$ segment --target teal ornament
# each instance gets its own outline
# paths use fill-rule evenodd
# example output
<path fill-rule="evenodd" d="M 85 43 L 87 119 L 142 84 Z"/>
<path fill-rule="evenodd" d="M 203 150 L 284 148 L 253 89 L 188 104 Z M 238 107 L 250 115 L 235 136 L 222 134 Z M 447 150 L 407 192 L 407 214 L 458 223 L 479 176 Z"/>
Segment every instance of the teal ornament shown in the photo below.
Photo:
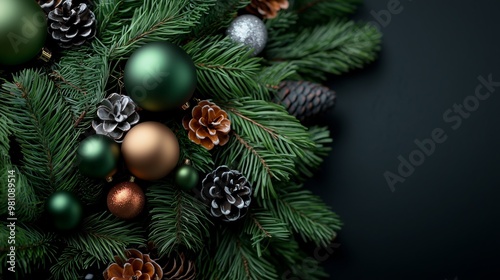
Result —
<path fill-rule="evenodd" d="M 179 167 L 175 175 L 175 183 L 183 189 L 186 190 L 190 190 L 197 186 L 199 181 L 199 175 L 198 173 L 192 166 L 188 165 L 184 165 L 180 167 Z"/>
<path fill-rule="evenodd" d="M 197 78 L 196 75 L 196 68 L 190 56 L 181 48 L 169 42 L 154 42 L 145 45 L 134 52 L 127 61 L 124 72 L 124 82 L 127 93 L 138 106 L 149 111 L 163 111 L 179 107 L 187 102 L 192 96 L 196 87 Z"/>
<path fill-rule="evenodd" d="M 107 136 L 101 135 L 93 135 L 88 137 L 81 142 L 77 152 L 77 164 L 81 173 L 87 176 L 95 178 L 100 178 L 102 179 L 110 177 L 115 173 L 120 153 L 120 149 L 117 143 Z"/>
<path fill-rule="evenodd" d="M 50 196 L 47 200 L 46 205 L 46 209 L 51 217 L 53 224 L 57 229 L 62 230 L 69 230 L 73 229 L 78 226 L 82 218 L 83 213 L 81 203 L 72 193 L 64 191 L 57 191 Z"/>

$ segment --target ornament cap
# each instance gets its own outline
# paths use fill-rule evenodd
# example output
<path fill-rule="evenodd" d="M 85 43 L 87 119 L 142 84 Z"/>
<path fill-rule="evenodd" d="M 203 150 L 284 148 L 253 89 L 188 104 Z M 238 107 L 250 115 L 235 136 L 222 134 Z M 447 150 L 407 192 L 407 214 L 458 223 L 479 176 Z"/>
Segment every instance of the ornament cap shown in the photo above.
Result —
<path fill-rule="evenodd" d="M 135 182 L 135 177 L 134 176 L 130 176 L 129 182 L 133 182 L 131 183 Z"/>
<path fill-rule="evenodd" d="M 186 103 L 185 103 L 181 106 L 182 110 L 186 110 L 190 108 L 190 104 L 188 100 Z"/>
<path fill-rule="evenodd" d="M 113 181 L 113 177 L 111 176 L 109 176 L 104 179 L 109 183 Z"/>
<path fill-rule="evenodd" d="M 191 166 L 192 164 L 191 160 L 189 159 L 184 159 L 184 160 L 183 164 L 186 165 Z"/>
<path fill-rule="evenodd" d="M 52 52 L 46 48 L 44 46 L 44 49 L 43 47 L 39 56 L 39 59 L 45 62 L 49 62 L 52 57 Z"/>

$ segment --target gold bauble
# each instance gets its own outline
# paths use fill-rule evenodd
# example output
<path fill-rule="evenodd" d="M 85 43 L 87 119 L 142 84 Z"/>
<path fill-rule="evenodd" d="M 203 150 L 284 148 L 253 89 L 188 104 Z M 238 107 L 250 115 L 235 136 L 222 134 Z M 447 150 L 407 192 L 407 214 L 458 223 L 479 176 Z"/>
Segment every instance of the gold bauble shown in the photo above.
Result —
<path fill-rule="evenodd" d="M 125 219 L 131 219 L 135 217 L 141 213 L 143 209 L 145 202 L 145 197 L 144 193 L 140 187 L 136 184 L 132 182 L 123 182 L 114 186 L 109 192 L 107 198 L 107 206 L 111 213 L 120 218 Z"/>
<path fill-rule="evenodd" d="M 179 159 L 179 143 L 174 133 L 169 128 L 162 124 L 157 122 L 144 122 L 133 127 L 126 135 L 122 144 L 122 153 L 127 166 L 130 172 L 138 178 L 145 180 L 156 180 L 166 176 L 175 168 Z"/>

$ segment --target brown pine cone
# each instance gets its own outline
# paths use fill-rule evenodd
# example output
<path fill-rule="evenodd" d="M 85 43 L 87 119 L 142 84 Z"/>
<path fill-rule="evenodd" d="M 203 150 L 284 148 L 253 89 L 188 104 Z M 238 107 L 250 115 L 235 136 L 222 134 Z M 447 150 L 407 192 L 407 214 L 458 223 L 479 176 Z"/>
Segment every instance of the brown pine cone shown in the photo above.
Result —
<path fill-rule="evenodd" d="M 37 1 L 40 6 L 44 11 L 47 14 L 52 10 L 59 6 L 62 1 L 63 0 L 37 0 Z"/>
<path fill-rule="evenodd" d="M 247 6 L 247 10 L 251 13 L 256 15 L 260 15 L 267 19 L 271 19 L 276 17 L 280 9 L 288 9 L 289 5 L 288 0 L 252 0 L 250 4 Z"/>
<path fill-rule="evenodd" d="M 103 275 L 105 280 L 161 280 L 163 277 L 163 269 L 153 260 L 152 260 L 148 254 L 144 254 L 135 249 L 129 249 L 124 253 L 128 259 L 126 261 L 117 256 L 115 258 L 116 263 L 112 263 L 104 272 Z"/>
<path fill-rule="evenodd" d="M 189 131 L 188 135 L 189 139 L 197 144 L 199 144 L 209 150 L 213 149 L 215 145 L 224 146 L 229 140 L 229 134 L 231 127 L 231 122 L 228 118 L 227 113 L 214 103 L 205 100 L 198 103 L 192 110 L 192 117 L 184 116 L 183 123 L 184 128 Z"/>
<path fill-rule="evenodd" d="M 163 269 L 165 272 L 164 276 L 166 280 L 191 280 L 195 279 L 196 273 L 196 269 L 193 261 L 189 260 L 186 260 L 184 254 L 180 253 L 177 257 L 171 258 Z"/>

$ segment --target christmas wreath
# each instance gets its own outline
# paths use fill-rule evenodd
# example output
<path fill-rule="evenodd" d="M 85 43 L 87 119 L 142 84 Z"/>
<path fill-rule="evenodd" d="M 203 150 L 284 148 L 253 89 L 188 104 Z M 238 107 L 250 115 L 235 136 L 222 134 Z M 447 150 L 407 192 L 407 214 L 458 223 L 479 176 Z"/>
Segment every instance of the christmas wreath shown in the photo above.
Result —
<path fill-rule="evenodd" d="M 142 279 L 320 279 L 326 276 L 317 259 L 308 256 L 312 248 L 330 246 L 342 222 L 321 199 L 302 186 L 322 162 L 332 141 L 327 127 L 305 125 L 313 117 L 332 108 L 336 98 L 335 92 L 320 84 L 329 74 L 340 75 L 374 60 L 380 47 L 381 34 L 373 26 L 344 19 L 359 5 L 360 0 L 251 0 L 0 0 L 0 74 L 2 78 L 0 94 L 0 165 L 1 199 L 0 258 L 5 279 Z"/>

